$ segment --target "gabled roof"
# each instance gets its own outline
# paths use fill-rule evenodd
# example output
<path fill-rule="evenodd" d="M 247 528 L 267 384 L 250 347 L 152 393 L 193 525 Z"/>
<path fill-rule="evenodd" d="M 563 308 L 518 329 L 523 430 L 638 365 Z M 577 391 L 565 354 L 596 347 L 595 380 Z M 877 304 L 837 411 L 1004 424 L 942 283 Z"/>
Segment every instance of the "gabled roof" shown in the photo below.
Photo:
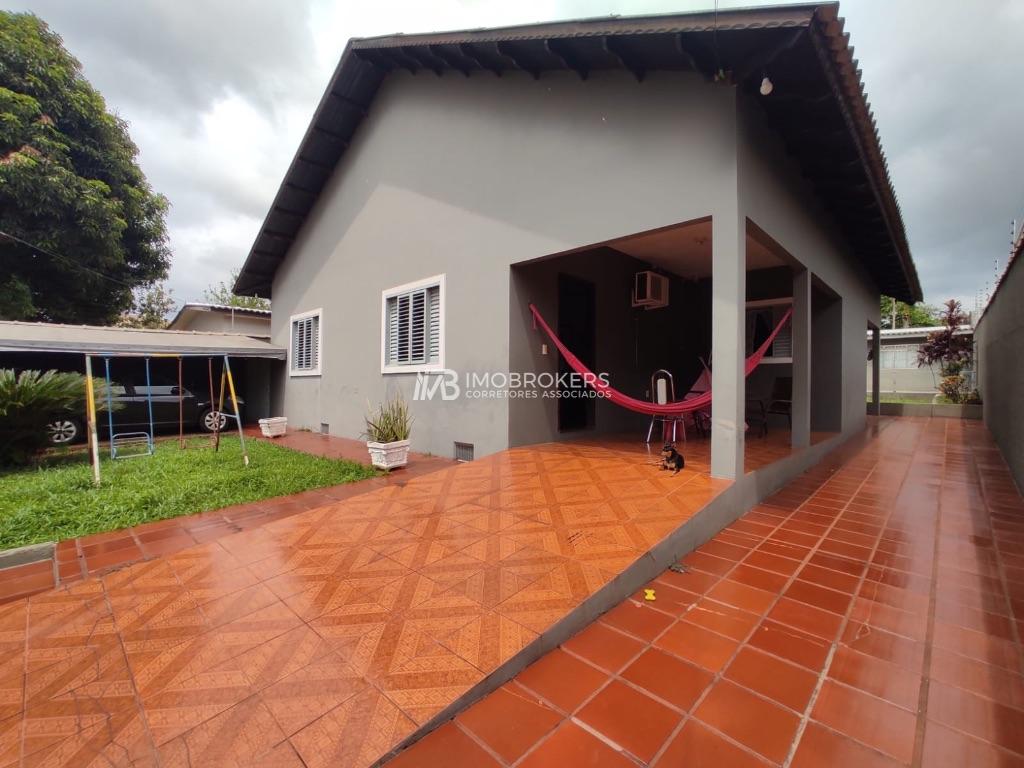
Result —
<path fill-rule="evenodd" d="M 198 312 L 212 312 L 220 314 L 251 317 L 265 319 L 269 323 L 271 316 L 271 310 L 236 306 L 212 303 L 196 302 L 185 302 L 167 326 L 171 329 L 187 314 Z"/>
<path fill-rule="evenodd" d="M 235 284 L 235 293 L 270 296 L 273 277 L 371 105 L 382 82 L 395 69 L 440 76 L 500 76 L 507 71 L 525 71 L 540 80 L 549 71 L 575 71 L 582 79 L 597 70 L 623 69 L 642 81 L 647 72 L 657 70 L 697 71 L 710 80 L 720 67 L 738 87 L 755 94 L 767 66 L 774 84 L 773 95 L 760 100 L 768 117 L 875 280 L 881 292 L 910 303 L 923 296 L 873 118 L 836 2 L 639 17 L 612 17 L 491 29 L 354 39 L 348 43 Z"/>

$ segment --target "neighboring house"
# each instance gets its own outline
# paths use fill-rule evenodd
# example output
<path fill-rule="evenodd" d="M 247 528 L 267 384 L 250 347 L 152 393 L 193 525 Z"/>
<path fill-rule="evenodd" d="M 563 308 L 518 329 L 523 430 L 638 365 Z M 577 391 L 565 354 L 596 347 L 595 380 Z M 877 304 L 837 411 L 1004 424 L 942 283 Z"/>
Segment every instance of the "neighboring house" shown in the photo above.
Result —
<path fill-rule="evenodd" d="M 273 297 L 272 341 L 290 349 L 288 364 L 275 383 L 274 410 L 296 425 L 354 437 L 362 433 L 366 406 L 398 391 L 412 401 L 419 374 L 453 370 L 463 388 L 458 398 L 413 401 L 413 448 L 447 456 L 473 448 L 477 456 L 518 445 L 628 431 L 643 436 L 649 419 L 605 402 L 574 398 L 571 385 L 529 396 L 485 397 L 466 393 L 467 373 L 557 373 L 563 364 L 548 339 L 536 331 L 528 306 L 532 302 L 576 354 L 628 395 L 647 398 L 654 369 L 671 370 L 679 398 L 702 371 L 700 359 L 712 361 L 712 473 L 723 478 L 742 475 L 746 399 L 785 394 L 792 400 L 792 442 L 806 447 L 813 432 L 850 436 L 865 426 L 862 374 L 865 327 L 878 325 L 880 292 L 912 303 L 922 296 L 874 124 L 835 3 L 641 17 L 350 40 L 237 280 L 235 292 Z M 795 311 L 792 329 L 748 381 L 744 381 L 743 356 L 789 306 Z M 649 271 L 666 278 L 669 302 L 656 310 L 633 306 L 638 274 Z"/>
<path fill-rule="evenodd" d="M 184 330 L 232 333 L 239 333 L 257 338 L 269 339 L 271 335 L 271 310 L 243 308 L 226 305 L 194 302 L 190 302 L 183 305 L 168 326 L 168 330 Z"/>
<path fill-rule="evenodd" d="M 1024 405 L 1021 400 L 1024 389 L 1024 255 L 1024 224 L 1015 237 L 1007 265 L 975 327 L 975 365 L 979 391 L 982 399 L 984 419 L 1014 476 L 1019 490 L 1024 491 Z"/>
<path fill-rule="evenodd" d="M 918 351 L 931 333 L 944 330 L 944 326 L 883 329 L 880 332 L 879 379 L 881 395 L 897 395 L 910 399 L 929 401 L 938 393 L 941 380 L 941 366 L 937 364 L 918 367 Z M 874 360 L 869 358 L 867 365 L 867 393 L 872 392 L 872 376 Z M 956 331 L 957 335 L 972 337 L 973 331 L 970 325 L 963 325 Z M 872 335 L 868 332 L 869 342 Z"/>

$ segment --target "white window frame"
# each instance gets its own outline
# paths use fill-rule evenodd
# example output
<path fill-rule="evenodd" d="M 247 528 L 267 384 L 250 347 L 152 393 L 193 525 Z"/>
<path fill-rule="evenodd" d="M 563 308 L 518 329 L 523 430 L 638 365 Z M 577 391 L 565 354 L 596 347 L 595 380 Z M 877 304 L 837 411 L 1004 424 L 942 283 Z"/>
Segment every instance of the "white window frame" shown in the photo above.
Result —
<path fill-rule="evenodd" d="M 443 370 L 445 366 L 446 291 L 446 274 L 441 274 L 383 290 L 381 297 L 381 332 L 380 341 L 382 374 L 408 374 Z M 388 299 L 401 294 L 431 287 L 438 286 L 439 316 L 438 361 L 434 363 L 399 365 L 388 364 L 387 355 L 387 307 Z"/>
<path fill-rule="evenodd" d="M 322 368 L 323 348 L 323 323 L 322 308 L 313 310 L 290 316 L 289 324 L 288 368 L 290 377 L 299 377 L 320 376 Z M 294 369 L 294 333 L 297 322 L 314 316 L 318 318 L 317 364 L 315 368 L 307 369 Z"/>

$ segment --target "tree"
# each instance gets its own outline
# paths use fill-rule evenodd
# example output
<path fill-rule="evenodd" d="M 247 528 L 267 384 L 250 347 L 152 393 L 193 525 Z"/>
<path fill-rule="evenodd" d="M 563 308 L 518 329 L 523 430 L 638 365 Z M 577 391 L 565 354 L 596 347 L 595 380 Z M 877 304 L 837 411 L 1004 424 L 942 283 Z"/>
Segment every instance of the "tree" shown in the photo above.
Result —
<path fill-rule="evenodd" d="M 941 316 L 942 328 L 928 335 L 926 340 L 920 347 L 918 353 L 918 367 L 939 363 L 943 379 L 939 386 L 940 390 L 951 402 L 960 403 L 967 397 L 967 381 L 961 372 L 970 363 L 972 356 L 972 341 L 970 336 L 957 332 L 961 326 L 968 323 L 969 316 L 963 312 L 960 302 L 952 299 L 945 303 Z"/>
<path fill-rule="evenodd" d="M 142 329 L 165 329 L 168 324 L 167 316 L 174 308 L 176 304 L 171 291 L 165 288 L 164 284 L 155 284 L 142 289 L 136 289 L 133 298 L 133 304 L 131 310 L 123 313 L 116 323 L 120 327 Z"/>
<path fill-rule="evenodd" d="M 103 98 L 83 76 L 79 62 L 63 47 L 62 39 L 34 14 L 0 11 L 0 234 L 0 312 L 0 316 L 75 323 L 110 324 L 132 305 L 132 290 L 165 278 L 170 261 L 165 222 L 168 200 L 152 191 L 137 163 L 137 149 L 130 139 L 125 121 L 107 111 Z"/>
<path fill-rule="evenodd" d="M 883 295 L 880 304 L 881 324 L 882 328 L 918 327 L 927 327 L 936 325 L 938 321 L 936 308 L 922 303 L 908 304 Z"/>
<path fill-rule="evenodd" d="M 222 281 L 214 285 L 209 286 L 204 292 L 204 297 L 207 302 L 241 308 L 270 310 L 270 301 L 262 297 L 237 295 L 233 291 L 233 287 L 240 273 L 240 269 L 233 269 L 228 281 Z"/>

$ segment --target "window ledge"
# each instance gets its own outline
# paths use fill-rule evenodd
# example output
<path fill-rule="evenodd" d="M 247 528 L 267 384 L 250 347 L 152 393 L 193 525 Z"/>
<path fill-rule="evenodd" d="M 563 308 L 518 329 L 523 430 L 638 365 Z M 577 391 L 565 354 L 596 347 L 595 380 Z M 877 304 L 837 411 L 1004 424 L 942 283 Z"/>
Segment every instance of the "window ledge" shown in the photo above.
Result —
<path fill-rule="evenodd" d="M 385 365 L 381 367 L 381 374 L 403 374 L 426 373 L 440 373 L 446 370 L 443 364 L 433 363 L 432 364 L 410 365 Z"/>
<path fill-rule="evenodd" d="M 308 377 L 321 376 L 321 371 L 319 368 L 314 370 L 293 370 L 289 371 L 289 377 Z"/>

